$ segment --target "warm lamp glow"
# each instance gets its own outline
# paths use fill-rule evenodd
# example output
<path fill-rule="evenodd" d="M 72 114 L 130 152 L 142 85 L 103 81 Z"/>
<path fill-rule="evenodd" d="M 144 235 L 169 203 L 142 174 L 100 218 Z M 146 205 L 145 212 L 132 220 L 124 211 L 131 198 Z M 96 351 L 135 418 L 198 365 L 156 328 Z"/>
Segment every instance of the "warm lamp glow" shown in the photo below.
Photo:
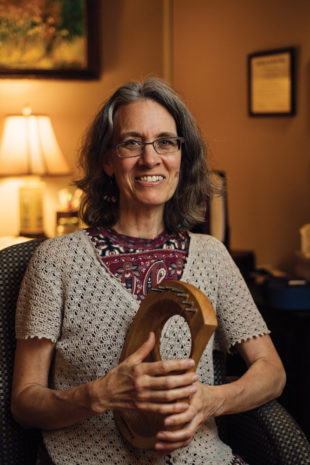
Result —
<path fill-rule="evenodd" d="M 3 131 L 0 148 L 0 176 L 15 176 L 34 175 L 38 176 L 65 175 L 70 174 L 70 169 L 57 142 L 50 119 L 47 115 L 32 115 L 30 107 L 24 108 L 23 115 L 10 115 L 5 118 Z M 20 235 L 31 237 L 39 237 L 44 236 L 43 217 L 43 188 L 40 182 L 32 180 L 19 188 L 20 200 Z"/>
<path fill-rule="evenodd" d="M 64 175 L 70 173 L 70 169 L 57 142 L 50 118 L 44 115 L 33 115 L 10 115 L 5 118 L 2 140 L 0 148 L 0 176 L 6 176 L 27 175 L 31 174 L 43 176 L 56 175 Z"/>

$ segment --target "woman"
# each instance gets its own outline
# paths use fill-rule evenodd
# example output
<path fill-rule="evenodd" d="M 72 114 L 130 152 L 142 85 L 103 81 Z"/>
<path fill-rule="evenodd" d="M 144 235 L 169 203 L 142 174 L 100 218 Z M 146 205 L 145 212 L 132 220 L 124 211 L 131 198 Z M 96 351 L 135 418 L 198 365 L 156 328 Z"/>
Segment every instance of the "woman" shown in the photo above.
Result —
<path fill-rule="evenodd" d="M 24 279 L 20 294 L 16 319 L 17 347 L 12 402 L 13 415 L 22 425 L 42 428 L 45 447 L 54 464 L 171 464 L 243 464 L 218 437 L 213 417 L 251 409 L 279 395 L 285 383 L 284 370 L 263 322 L 236 267 L 222 244 L 211 236 L 190 234 L 188 230 L 201 219 L 206 197 L 211 191 L 203 141 L 190 113 L 182 101 L 166 84 L 155 78 L 141 83 L 134 82 L 121 87 L 103 106 L 90 129 L 81 154 L 85 175 L 77 184 L 85 193 L 81 216 L 90 227 L 72 234 L 45 241 L 35 253 Z M 150 334 L 140 349 L 122 363 L 118 362 L 127 331 L 141 301 L 152 286 L 162 280 L 173 278 L 189 282 L 200 288 L 209 298 L 216 310 L 219 326 L 215 342 L 213 337 L 202 356 L 196 375 L 187 371 L 194 365 L 169 338 L 163 338 L 161 347 L 167 360 L 163 362 L 144 363 L 145 359 L 155 345 L 154 334 Z M 166 414 L 165 429 L 158 433 L 153 451 L 135 450 L 122 439 L 114 423 L 112 410 L 133 409 Z M 222 386 L 213 386 L 212 351 L 215 344 L 224 350 L 237 348 L 247 363 L 249 369 L 238 381 Z M 171 322 L 167 332 L 185 341 L 184 328 L 178 323 Z"/>

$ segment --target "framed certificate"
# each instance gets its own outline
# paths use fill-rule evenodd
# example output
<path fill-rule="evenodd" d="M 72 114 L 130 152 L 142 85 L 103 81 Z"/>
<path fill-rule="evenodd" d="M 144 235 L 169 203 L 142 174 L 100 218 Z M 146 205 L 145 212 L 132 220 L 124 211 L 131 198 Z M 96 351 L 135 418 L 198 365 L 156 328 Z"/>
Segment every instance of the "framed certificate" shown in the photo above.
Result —
<path fill-rule="evenodd" d="M 259 52 L 248 55 L 248 88 L 249 116 L 290 116 L 294 115 L 296 110 L 295 105 L 295 48 L 288 48 L 269 51 Z"/>

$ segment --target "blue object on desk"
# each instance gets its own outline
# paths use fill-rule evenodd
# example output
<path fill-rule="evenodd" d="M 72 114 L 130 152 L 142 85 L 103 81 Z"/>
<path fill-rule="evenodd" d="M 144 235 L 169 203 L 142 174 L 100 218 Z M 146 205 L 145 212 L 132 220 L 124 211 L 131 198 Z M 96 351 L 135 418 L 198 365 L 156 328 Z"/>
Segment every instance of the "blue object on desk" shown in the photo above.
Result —
<path fill-rule="evenodd" d="M 265 296 L 268 306 L 278 309 L 285 310 L 310 310 L 310 283 L 304 280 L 283 278 L 284 277 L 273 277 L 269 276 L 264 283 L 265 292 Z"/>

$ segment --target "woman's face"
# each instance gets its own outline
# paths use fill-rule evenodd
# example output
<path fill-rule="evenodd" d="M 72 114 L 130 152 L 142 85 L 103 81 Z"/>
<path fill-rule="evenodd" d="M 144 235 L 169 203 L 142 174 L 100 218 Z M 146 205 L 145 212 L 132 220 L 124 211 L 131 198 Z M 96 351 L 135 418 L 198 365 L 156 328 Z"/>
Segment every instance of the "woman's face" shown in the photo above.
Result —
<path fill-rule="evenodd" d="M 157 154 L 152 145 L 146 145 L 141 156 L 130 158 L 119 158 L 115 150 L 112 150 L 108 159 L 104 164 L 105 171 L 110 177 L 114 174 L 120 193 L 120 212 L 124 209 L 128 210 L 132 209 L 136 211 L 146 209 L 159 208 L 163 210 L 165 203 L 174 195 L 179 179 L 181 160 L 181 150 L 174 153 L 162 155 Z M 164 107 L 151 99 L 142 99 L 138 101 L 123 105 L 115 113 L 114 123 L 113 144 L 121 143 L 131 139 L 147 142 L 151 142 L 160 137 L 178 136 L 174 119 Z"/>

